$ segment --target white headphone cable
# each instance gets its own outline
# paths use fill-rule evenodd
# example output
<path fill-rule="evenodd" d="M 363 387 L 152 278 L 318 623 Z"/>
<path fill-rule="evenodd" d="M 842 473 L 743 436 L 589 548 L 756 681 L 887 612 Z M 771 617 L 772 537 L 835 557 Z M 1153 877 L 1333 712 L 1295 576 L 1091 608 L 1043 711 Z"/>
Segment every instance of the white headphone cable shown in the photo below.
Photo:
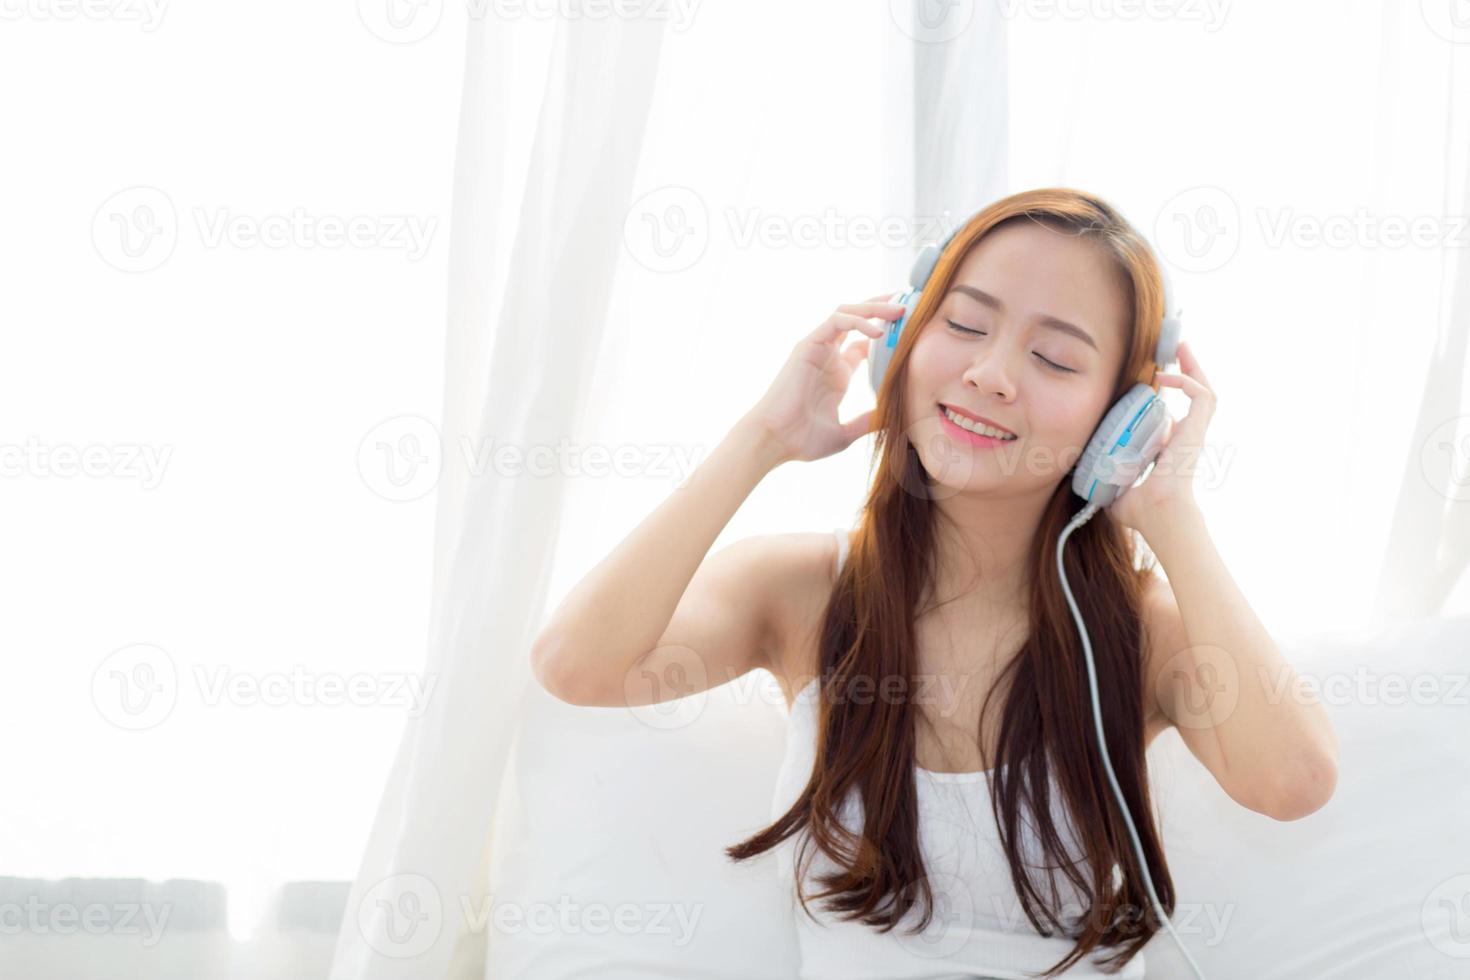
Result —
<path fill-rule="evenodd" d="M 1063 562 L 1063 547 L 1072 532 L 1092 518 L 1099 508 L 1095 503 L 1087 503 L 1060 533 L 1057 546 L 1057 566 L 1064 593 L 1078 629 L 1086 659 L 1097 739 L 1108 777 L 1126 824 L 1155 915 L 1174 939 L 1178 947 L 1199 980 L 1205 980 L 1204 975 L 1189 953 L 1164 911 L 1155 891 L 1135 826 L 1110 761 L 1103 730 L 1096 672 L 1090 641 L 1086 628 L 1069 586 Z"/>

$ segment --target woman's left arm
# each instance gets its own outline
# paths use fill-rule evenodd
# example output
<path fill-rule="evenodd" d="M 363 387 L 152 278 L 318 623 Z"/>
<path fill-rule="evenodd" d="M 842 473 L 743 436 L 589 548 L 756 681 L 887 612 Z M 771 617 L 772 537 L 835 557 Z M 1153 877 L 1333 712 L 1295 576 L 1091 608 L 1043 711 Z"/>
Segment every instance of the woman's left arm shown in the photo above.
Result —
<path fill-rule="evenodd" d="M 1185 743 L 1233 800 L 1278 820 L 1297 820 L 1325 806 L 1335 789 L 1338 740 L 1325 708 L 1286 661 L 1234 581 L 1207 532 L 1201 512 L 1190 504 L 1162 514 L 1141 532 L 1170 580 L 1154 579 L 1158 586 L 1148 603 L 1151 632 L 1147 677 L 1161 712 L 1178 728 Z"/>
<path fill-rule="evenodd" d="M 1126 492 L 1108 509 L 1109 517 L 1140 532 L 1167 575 L 1145 599 L 1149 636 L 1145 673 L 1160 710 L 1178 729 L 1185 743 L 1233 800 L 1278 820 L 1296 820 L 1318 810 L 1330 799 L 1336 784 L 1338 740 L 1325 708 L 1285 660 L 1228 571 L 1211 538 L 1193 496 L 1192 480 L 1217 399 L 1187 343 L 1180 343 L 1179 361 L 1184 374 L 1158 374 L 1157 383 L 1182 388 L 1190 398 L 1190 410 L 1181 422 L 1171 425 L 1162 453 L 1144 481 Z"/>

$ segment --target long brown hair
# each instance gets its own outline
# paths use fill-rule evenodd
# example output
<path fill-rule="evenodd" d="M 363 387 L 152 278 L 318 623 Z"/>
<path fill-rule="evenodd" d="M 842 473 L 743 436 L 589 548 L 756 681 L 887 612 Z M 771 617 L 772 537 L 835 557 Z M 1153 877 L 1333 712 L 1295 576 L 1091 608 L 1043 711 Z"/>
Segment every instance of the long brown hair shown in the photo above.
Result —
<path fill-rule="evenodd" d="M 920 712 L 909 697 L 847 697 L 860 683 L 871 693 L 876 678 L 917 679 L 915 612 L 935 574 L 936 509 L 927 490 L 932 483 L 911 443 L 902 435 L 906 364 L 914 343 L 946 293 L 966 252 L 1003 222 L 1028 219 L 1096 242 L 1114 259 L 1133 301 L 1124 358 L 1109 405 L 1136 382 L 1154 385 L 1153 356 L 1164 306 L 1162 279 L 1151 249 L 1118 212 L 1098 197 L 1067 188 L 1047 188 L 1015 194 L 989 205 L 960 228 L 939 259 L 900 339 L 878 395 L 875 418 L 877 473 L 867 496 L 851 552 L 829 599 L 819 635 L 819 713 L 816 758 L 810 780 L 786 814 L 758 834 L 725 850 L 734 861 L 755 857 L 803 830 L 840 870 L 818 878 L 827 909 L 888 932 L 918 903 L 925 929 L 935 907 L 920 848 L 915 728 Z M 1054 553 L 1060 533 L 1085 502 L 1071 491 L 1069 468 L 1050 495 L 1027 564 L 1030 630 L 1019 653 L 1000 671 L 982 706 L 982 722 L 996 692 L 1005 692 L 990 792 L 997 829 L 1026 918 L 1042 936 L 1062 932 L 1077 941 L 1071 952 L 1042 976 L 1058 975 L 1100 946 L 1123 948 L 1102 962 L 1109 971 L 1122 968 L 1160 928 L 1098 748 L 1084 653 L 1058 575 Z M 1154 561 L 1129 530 L 1111 521 L 1105 509 L 1072 533 L 1064 552 L 1068 582 L 1092 642 L 1108 755 L 1135 823 L 1160 904 L 1171 915 L 1176 896 L 1152 813 L 1145 761 L 1142 595 Z M 1043 899 L 1022 858 L 1022 805 L 1045 857 L 1042 867 L 1062 870 L 1083 900 L 1080 933 Z M 1056 785 L 1087 862 L 1081 868 L 1063 844 L 1052 819 L 1051 785 Z M 856 836 L 837 817 L 838 806 L 854 792 L 861 801 L 864 825 Z M 803 839 L 795 876 L 802 908 L 810 915 L 803 883 L 811 856 Z"/>

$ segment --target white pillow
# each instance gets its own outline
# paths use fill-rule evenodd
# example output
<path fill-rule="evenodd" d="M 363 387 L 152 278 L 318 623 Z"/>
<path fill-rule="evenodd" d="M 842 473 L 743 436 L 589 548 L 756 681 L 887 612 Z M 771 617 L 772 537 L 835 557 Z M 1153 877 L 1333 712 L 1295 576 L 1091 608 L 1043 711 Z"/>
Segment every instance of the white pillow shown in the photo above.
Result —
<path fill-rule="evenodd" d="M 1280 822 L 1247 810 L 1228 798 L 1172 729 L 1160 736 L 1148 755 L 1179 905 L 1172 921 L 1200 968 L 1210 980 L 1413 977 L 1420 980 L 1470 978 L 1470 853 L 1466 829 L 1470 808 L 1470 618 L 1461 617 L 1310 636 L 1278 637 L 1282 654 L 1320 694 L 1333 718 L 1340 743 L 1339 776 L 1334 796 L 1324 808 L 1298 821 Z M 1194 976 L 1167 932 L 1160 931 L 1145 949 L 1149 980 L 1187 980 Z"/>
<path fill-rule="evenodd" d="M 630 980 L 651 978 L 758 980 L 796 976 L 794 914 L 769 853 L 736 865 L 722 851 L 767 825 L 785 738 L 786 708 L 773 675 L 757 670 L 727 685 L 678 701 L 631 710 L 569 707 L 536 686 L 507 776 L 491 880 L 491 908 L 507 902 L 526 919 L 520 928 L 490 929 L 486 976 L 556 980 L 566 977 Z M 570 910 L 585 909 L 604 916 L 598 931 L 574 924 L 536 933 L 531 929 L 564 900 Z"/>
<path fill-rule="evenodd" d="M 1151 776 L 1178 900 L 1173 926 L 1210 980 L 1413 977 L 1428 980 L 1470 977 L 1470 853 L 1465 827 L 1470 810 L 1470 684 L 1470 619 L 1463 616 L 1366 631 L 1277 638 L 1285 658 L 1322 691 L 1341 741 L 1336 794 L 1324 808 L 1299 821 L 1279 822 L 1245 809 L 1226 796 L 1173 730 L 1161 735 L 1149 752 Z M 773 677 L 759 671 L 703 695 L 635 711 L 569 707 L 536 688 L 507 778 L 492 880 L 492 908 L 510 902 L 521 923 L 490 930 L 489 975 L 546 980 L 592 976 L 605 980 L 794 977 L 798 961 L 790 896 L 767 854 L 736 866 L 721 850 L 766 825 L 785 736 L 785 706 Z M 1166 931 L 1145 947 L 1148 980 L 1191 980 L 1193 975 Z M 571 914 L 587 909 L 604 914 L 601 924 L 577 926 Z M 551 920 L 564 909 L 570 928 Z"/>

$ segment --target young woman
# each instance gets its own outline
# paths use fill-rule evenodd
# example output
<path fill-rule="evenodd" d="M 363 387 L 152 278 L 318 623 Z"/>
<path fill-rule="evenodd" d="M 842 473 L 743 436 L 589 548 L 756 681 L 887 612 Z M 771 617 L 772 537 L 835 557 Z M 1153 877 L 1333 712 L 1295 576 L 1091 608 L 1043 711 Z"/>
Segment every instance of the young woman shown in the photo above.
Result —
<path fill-rule="evenodd" d="M 1064 187 L 1007 196 L 970 218 L 942 252 L 893 353 L 873 411 L 839 423 L 836 409 L 869 347 L 864 337 L 838 349 L 852 330 L 876 339 L 903 308 L 880 297 L 842 307 L 796 346 L 772 385 L 696 472 L 567 596 L 537 640 L 532 663 L 541 685 L 568 703 L 608 706 L 656 703 L 725 683 L 757 667 L 773 672 L 791 705 L 791 737 L 769 828 L 726 850 L 738 861 L 775 849 L 796 887 L 803 978 L 1143 977 L 1142 947 L 1160 927 L 1097 746 L 1085 657 L 1055 564 L 1057 537 L 1084 502 L 1070 490 L 1070 472 L 1106 410 L 1135 382 L 1181 387 L 1191 400 L 1149 476 L 1070 535 L 1064 553 L 1069 585 L 1090 634 L 1110 763 L 1133 816 L 1159 903 L 1172 914 L 1176 898 L 1151 807 L 1144 750 L 1171 724 L 1236 802 L 1286 821 L 1325 804 L 1335 783 L 1336 741 L 1321 705 L 1274 695 L 1296 681 L 1221 563 L 1193 500 L 1190 477 L 1216 399 L 1186 342 L 1180 345 L 1181 376 L 1162 373 L 1152 362 L 1165 301 L 1158 266 L 1144 239 L 1105 201 Z M 782 462 L 820 459 L 873 430 L 877 470 L 855 531 L 753 536 L 706 557 L 714 539 L 763 475 Z"/>

